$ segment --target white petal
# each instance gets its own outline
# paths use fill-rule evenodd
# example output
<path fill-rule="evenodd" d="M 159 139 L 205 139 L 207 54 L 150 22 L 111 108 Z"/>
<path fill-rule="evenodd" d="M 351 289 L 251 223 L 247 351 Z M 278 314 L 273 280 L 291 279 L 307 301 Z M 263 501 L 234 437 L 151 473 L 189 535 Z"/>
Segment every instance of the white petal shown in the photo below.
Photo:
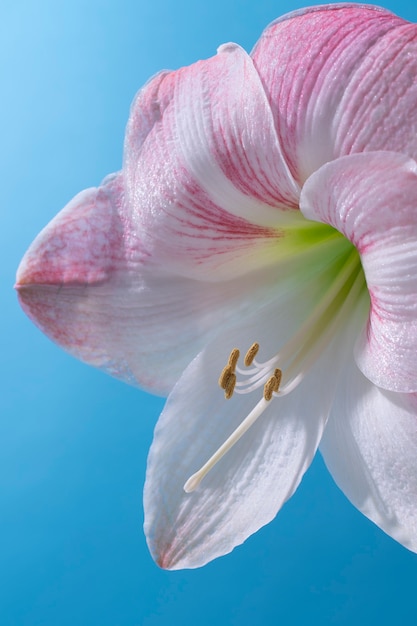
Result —
<path fill-rule="evenodd" d="M 329 469 L 338 485 L 357 508 L 393 538 L 411 550 L 417 553 L 417 396 L 413 394 L 402 394 L 381 390 L 364 377 L 352 361 L 342 385 L 339 386 L 331 416 L 325 430 L 320 448 Z"/>
<path fill-rule="evenodd" d="M 303 306 L 300 300 L 291 302 L 282 319 L 275 306 L 271 306 L 255 319 L 223 335 L 192 362 L 172 392 L 158 423 L 149 457 L 144 497 L 145 513 L 145 530 L 151 551 L 156 561 L 164 568 L 173 569 L 198 567 L 218 556 L 229 552 L 274 517 L 283 504 L 294 492 L 313 457 L 321 436 L 331 404 L 338 367 L 338 355 L 335 349 L 326 351 L 300 386 L 288 396 L 272 399 L 265 412 L 252 427 L 205 477 L 197 489 L 188 495 L 182 488 L 189 477 L 200 468 L 242 421 L 262 396 L 262 389 L 247 395 L 236 395 L 226 401 L 216 381 L 232 347 L 238 346 L 245 351 L 254 339 L 261 343 L 260 359 L 271 357 L 282 341 L 292 333 Z M 326 376 L 326 387 L 320 387 L 319 380 Z"/>

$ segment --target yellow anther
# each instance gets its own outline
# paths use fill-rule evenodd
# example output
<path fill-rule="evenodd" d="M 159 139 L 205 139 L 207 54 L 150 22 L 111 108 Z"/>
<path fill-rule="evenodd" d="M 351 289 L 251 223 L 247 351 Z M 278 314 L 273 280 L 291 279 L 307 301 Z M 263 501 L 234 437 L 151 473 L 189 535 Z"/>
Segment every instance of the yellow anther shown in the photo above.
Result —
<path fill-rule="evenodd" d="M 264 399 L 268 401 L 271 400 L 273 392 L 278 392 L 282 377 L 282 372 L 279 368 L 275 368 L 274 375 L 270 377 L 264 386 Z"/>
<path fill-rule="evenodd" d="M 249 367 L 252 363 L 259 349 L 259 344 L 255 342 L 252 345 L 246 353 L 244 359 L 244 363 L 246 367 Z"/>
<path fill-rule="evenodd" d="M 223 369 L 219 378 L 218 383 L 221 388 L 225 389 L 226 387 L 227 382 L 233 373 L 232 367 L 230 365 L 226 365 Z"/>
<path fill-rule="evenodd" d="M 236 382 L 236 375 L 233 373 L 231 373 L 225 384 L 225 398 L 229 400 L 232 396 L 235 388 Z"/>
<path fill-rule="evenodd" d="M 274 377 L 276 380 L 276 388 L 274 388 L 274 391 L 277 392 L 279 391 L 280 383 L 281 385 L 282 375 L 282 370 L 278 368 L 276 368 L 274 372 Z"/>
<path fill-rule="evenodd" d="M 234 371 L 236 367 L 238 359 L 239 359 L 240 353 L 239 349 L 235 348 L 231 351 L 228 361 L 228 365 L 231 367 L 232 371 Z"/>
<path fill-rule="evenodd" d="M 234 348 L 229 355 L 228 362 L 222 371 L 218 380 L 219 386 L 224 390 L 226 399 L 230 399 L 234 392 L 236 384 L 236 376 L 235 372 L 240 353 L 239 349 Z M 273 374 L 264 385 L 264 399 L 268 401 L 271 400 L 273 394 L 279 391 L 282 375 L 281 369 L 276 368 Z M 244 360 L 245 366 L 250 366 L 252 363 L 259 349 L 259 344 L 255 341 L 251 346 L 245 355 Z M 237 392 L 241 393 L 246 393 L 240 387 Z M 243 383 L 238 383 L 238 386 L 241 387 Z M 257 364 L 255 368 L 259 368 Z"/>
<path fill-rule="evenodd" d="M 272 400 L 272 395 L 275 390 L 277 380 L 275 376 L 271 376 L 265 384 L 264 387 L 264 399 L 268 401 Z"/>

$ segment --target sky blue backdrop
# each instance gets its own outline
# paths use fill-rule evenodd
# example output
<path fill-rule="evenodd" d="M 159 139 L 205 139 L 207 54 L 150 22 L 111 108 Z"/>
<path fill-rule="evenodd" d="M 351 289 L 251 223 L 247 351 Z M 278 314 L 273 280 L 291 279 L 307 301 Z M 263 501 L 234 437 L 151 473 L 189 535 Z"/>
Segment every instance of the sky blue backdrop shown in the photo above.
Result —
<path fill-rule="evenodd" d="M 174 68 L 214 54 L 219 43 L 235 40 L 249 51 L 266 24 L 284 12 L 301 7 L 303 3 L 262 0 L 135 0 L 3 1 L 0 25 L 2 206 L 0 210 L 1 351 L 0 436 L 0 625 L 5 626 L 152 626 L 231 625 L 235 626 L 415 624 L 416 614 L 417 556 L 405 551 L 359 514 L 336 488 L 318 457 L 297 492 L 275 521 L 230 555 L 200 570 L 169 573 L 158 570 L 148 554 L 142 530 L 142 491 L 147 453 L 162 401 L 126 386 L 68 357 L 43 336 L 21 313 L 12 289 L 16 267 L 28 244 L 53 215 L 79 190 L 98 183 L 107 173 L 120 169 L 124 128 L 132 98 L 139 87 L 160 68 Z M 386 5 L 408 19 L 417 20 L 417 10 L 412 2 L 392 1 Z"/>

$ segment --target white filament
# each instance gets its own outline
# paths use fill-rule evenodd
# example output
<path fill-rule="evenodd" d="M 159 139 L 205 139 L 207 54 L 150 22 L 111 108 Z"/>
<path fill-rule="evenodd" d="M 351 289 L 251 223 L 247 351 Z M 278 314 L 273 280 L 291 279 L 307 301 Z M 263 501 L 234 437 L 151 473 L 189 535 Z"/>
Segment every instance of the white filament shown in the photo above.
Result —
<path fill-rule="evenodd" d="M 268 401 L 262 398 L 254 408 L 228 438 L 198 471 L 191 476 L 186 482 L 184 486 L 184 491 L 188 493 L 194 491 L 199 485 L 202 480 L 206 475 L 214 466 L 231 448 L 246 432 L 256 421 L 262 414 L 268 405 Z"/>

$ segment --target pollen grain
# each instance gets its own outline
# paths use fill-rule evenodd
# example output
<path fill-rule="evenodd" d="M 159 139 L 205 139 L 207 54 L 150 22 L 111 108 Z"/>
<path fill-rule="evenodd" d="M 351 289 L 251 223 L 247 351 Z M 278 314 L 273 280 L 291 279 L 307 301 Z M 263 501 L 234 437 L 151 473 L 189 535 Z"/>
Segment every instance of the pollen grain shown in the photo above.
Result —
<path fill-rule="evenodd" d="M 226 383 L 224 388 L 225 392 L 225 398 L 229 400 L 232 396 L 235 388 L 236 382 L 236 375 L 233 373 L 231 373 Z"/>
<path fill-rule="evenodd" d="M 282 371 L 278 368 L 274 371 L 274 375 L 270 377 L 267 381 L 264 386 L 264 398 L 267 402 L 271 400 L 274 392 L 278 392 L 280 384 L 282 377 Z"/>
<path fill-rule="evenodd" d="M 248 367 L 253 363 L 253 361 L 257 354 L 259 349 L 259 344 L 256 342 L 251 345 L 251 346 L 246 353 L 244 359 L 244 364 L 247 368 Z"/>
<path fill-rule="evenodd" d="M 231 351 L 228 361 L 228 366 L 229 364 L 232 369 L 232 371 L 234 371 L 236 367 L 240 354 L 240 353 L 239 349 L 235 348 Z"/>
<path fill-rule="evenodd" d="M 228 364 L 223 369 L 220 375 L 218 382 L 219 386 L 223 389 L 225 389 L 228 381 L 230 377 L 233 373 L 232 367 Z"/>

